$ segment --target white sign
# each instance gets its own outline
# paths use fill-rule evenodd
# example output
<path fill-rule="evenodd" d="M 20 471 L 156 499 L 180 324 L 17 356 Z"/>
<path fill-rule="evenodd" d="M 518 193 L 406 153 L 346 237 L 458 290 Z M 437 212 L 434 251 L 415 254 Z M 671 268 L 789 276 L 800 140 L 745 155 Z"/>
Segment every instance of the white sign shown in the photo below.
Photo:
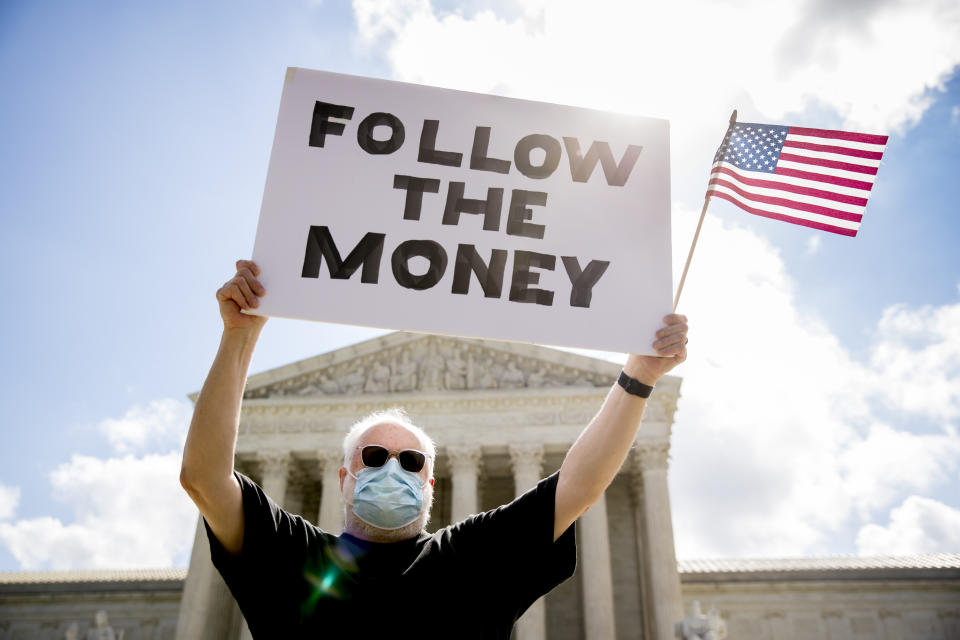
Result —
<path fill-rule="evenodd" d="M 287 70 L 253 255 L 267 292 L 257 313 L 396 329 L 650 354 L 654 334 L 672 308 L 668 121 L 295 68 Z"/>

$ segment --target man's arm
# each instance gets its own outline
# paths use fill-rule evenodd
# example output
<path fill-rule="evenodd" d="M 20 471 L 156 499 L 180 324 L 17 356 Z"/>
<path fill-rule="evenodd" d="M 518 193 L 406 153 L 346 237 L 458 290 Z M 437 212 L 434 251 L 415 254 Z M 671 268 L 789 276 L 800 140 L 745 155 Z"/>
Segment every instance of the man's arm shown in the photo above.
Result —
<path fill-rule="evenodd" d="M 250 362 L 258 336 L 266 321 L 265 317 L 242 314 L 240 310 L 258 307 L 258 297 L 266 293 L 256 277 L 260 271 L 252 261 L 237 261 L 237 274 L 216 292 L 224 327 L 218 352 L 198 398 L 185 444 L 180 477 L 181 484 L 206 520 L 214 534 L 228 553 L 239 553 L 242 548 L 244 525 L 241 489 L 233 473 L 233 464 L 243 390 Z"/>
<path fill-rule="evenodd" d="M 646 399 L 627 393 L 619 384 L 614 383 L 600 410 L 569 450 L 561 466 L 555 498 L 554 533 L 555 540 L 578 518 L 596 502 L 615 477 L 632 446 L 646 405 Z M 661 357 L 630 355 L 623 369 L 627 375 L 651 387 L 659 378 L 686 359 L 687 318 L 681 315 L 673 314 L 665 318 L 665 326 L 657 332 L 657 339 L 653 346 Z"/>

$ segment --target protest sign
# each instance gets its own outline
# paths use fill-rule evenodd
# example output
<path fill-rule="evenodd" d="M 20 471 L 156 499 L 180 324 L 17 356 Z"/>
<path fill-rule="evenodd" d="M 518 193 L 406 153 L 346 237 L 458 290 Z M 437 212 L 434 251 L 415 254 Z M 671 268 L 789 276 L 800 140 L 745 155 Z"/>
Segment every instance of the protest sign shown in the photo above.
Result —
<path fill-rule="evenodd" d="M 668 122 L 661 120 L 304 69 L 290 68 L 285 81 L 253 255 L 267 292 L 257 313 L 415 331 L 650 354 L 654 334 L 671 308 L 671 278 Z"/>

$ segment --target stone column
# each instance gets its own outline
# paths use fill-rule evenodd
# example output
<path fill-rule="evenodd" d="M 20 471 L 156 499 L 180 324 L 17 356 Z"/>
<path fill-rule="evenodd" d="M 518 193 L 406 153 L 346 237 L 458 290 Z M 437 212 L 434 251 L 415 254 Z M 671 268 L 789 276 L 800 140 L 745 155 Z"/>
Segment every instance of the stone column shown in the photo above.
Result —
<path fill-rule="evenodd" d="M 138 637 L 144 640 L 155 640 L 157 630 L 160 622 L 158 618 L 151 617 L 140 620 L 139 631 Z"/>
<path fill-rule="evenodd" d="M 652 607 L 649 584 L 650 584 L 649 571 L 645 560 L 646 534 L 645 501 L 644 497 L 643 476 L 639 471 L 635 470 L 631 475 L 631 490 L 634 502 L 634 519 L 636 536 L 638 571 L 638 578 L 640 590 L 640 595 L 642 626 L 641 638 L 654 638 L 650 614 Z"/>
<path fill-rule="evenodd" d="M 515 495 L 519 496 L 535 486 L 541 480 L 544 451 L 543 446 L 538 443 L 510 445 L 508 449 L 514 478 Z M 531 605 L 518 621 L 516 625 L 516 640 L 546 640 L 546 618 L 545 599 L 541 597 Z"/>
<path fill-rule="evenodd" d="M 285 506 L 285 497 L 288 481 L 288 476 L 291 458 L 289 451 L 279 450 L 272 451 L 262 451 L 258 453 L 258 459 L 261 464 L 262 476 L 260 484 L 266 494 L 281 508 Z"/>
<path fill-rule="evenodd" d="M 823 619 L 827 634 L 826 638 L 830 640 L 849 640 L 851 637 L 850 626 L 844 615 L 843 611 L 839 610 L 827 610 L 820 613 Z"/>
<path fill-rule="evenodd" d="M 769 629 L 771 640 L 789 640 L 790 636 L 787 625 L 786 618 L 786 611 L 776 610 L 767 612 L 764 617 L 767 621 Z"/>
<path fill-rule="evenodd" d="M 610 560 L 609 535 L 605 493 L 580 519 L 581 555 L 583 570 L 583 599 L 585 635 L 587 640 L 615 640 L 615 624 L 613 600 L 612 574 Z"/>
<path fill-rule="evenodd" d="M 881 608 L 878 613 L 883 631 L 882 639 L 887 640 L 903 640 L 904 636 L 901 616 L 901 612 L 896 610 L 885 608 Z"/>
<path fill-rule="evenodd" d="M 479 446 L 463 445 L 448 447 L 446 451 L 451 470 L 452 482 L 451 523 L 456 523 L 479 511 L 478 506 L 478 484 L 479 466 L 481 458 L 481 450 Z"/>
<path fill-rule="evenodd" d="M 338 535 L 342 532 L 343 522 L 343 512 L 339 484 L 339 470 L 343 465 L 344 456 L 342 450 L 320 450 L 317 455 L 322 469 L 322 490 L 317 525 L 323 530 L 333 535 Z"/>
<path fill-rule="evenodd" d="M 684 618 L 680 582 L 675 552 L 667 475 L 669 444 L 665 442 L 639 443 L 635 450 L 634 463 L 643 480 L 645 512 L 644 517 L 646 545 L 643 550 L 643 561 L 649 576 L 649 598 L 651 607 L 648 613 L 651 619 L 650 626 L 656 639 L 674 638 L 674 626 Z"/>
<path fill-rule="evenodd" d="M 233 608 L 235 604 L 231 593 L 212 562 L 206 532 L 201 518 L 198 524 L 179 611 L 175 640 L 227 640 L 230 634 Z"/>

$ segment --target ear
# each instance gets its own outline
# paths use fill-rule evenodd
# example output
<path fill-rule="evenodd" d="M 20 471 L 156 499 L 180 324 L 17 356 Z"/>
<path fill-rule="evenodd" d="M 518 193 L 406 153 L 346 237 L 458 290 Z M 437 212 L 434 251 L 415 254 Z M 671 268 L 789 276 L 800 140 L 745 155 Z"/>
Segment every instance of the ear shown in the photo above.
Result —
<path fill-rule="evenodd" d="M 347 471 L 346 467 L 341 467 L 338 472 L 339 478 L 339 482 L 341 495 L 343 491 L 343 486 L 345 479 L 347 475 Z"/>

